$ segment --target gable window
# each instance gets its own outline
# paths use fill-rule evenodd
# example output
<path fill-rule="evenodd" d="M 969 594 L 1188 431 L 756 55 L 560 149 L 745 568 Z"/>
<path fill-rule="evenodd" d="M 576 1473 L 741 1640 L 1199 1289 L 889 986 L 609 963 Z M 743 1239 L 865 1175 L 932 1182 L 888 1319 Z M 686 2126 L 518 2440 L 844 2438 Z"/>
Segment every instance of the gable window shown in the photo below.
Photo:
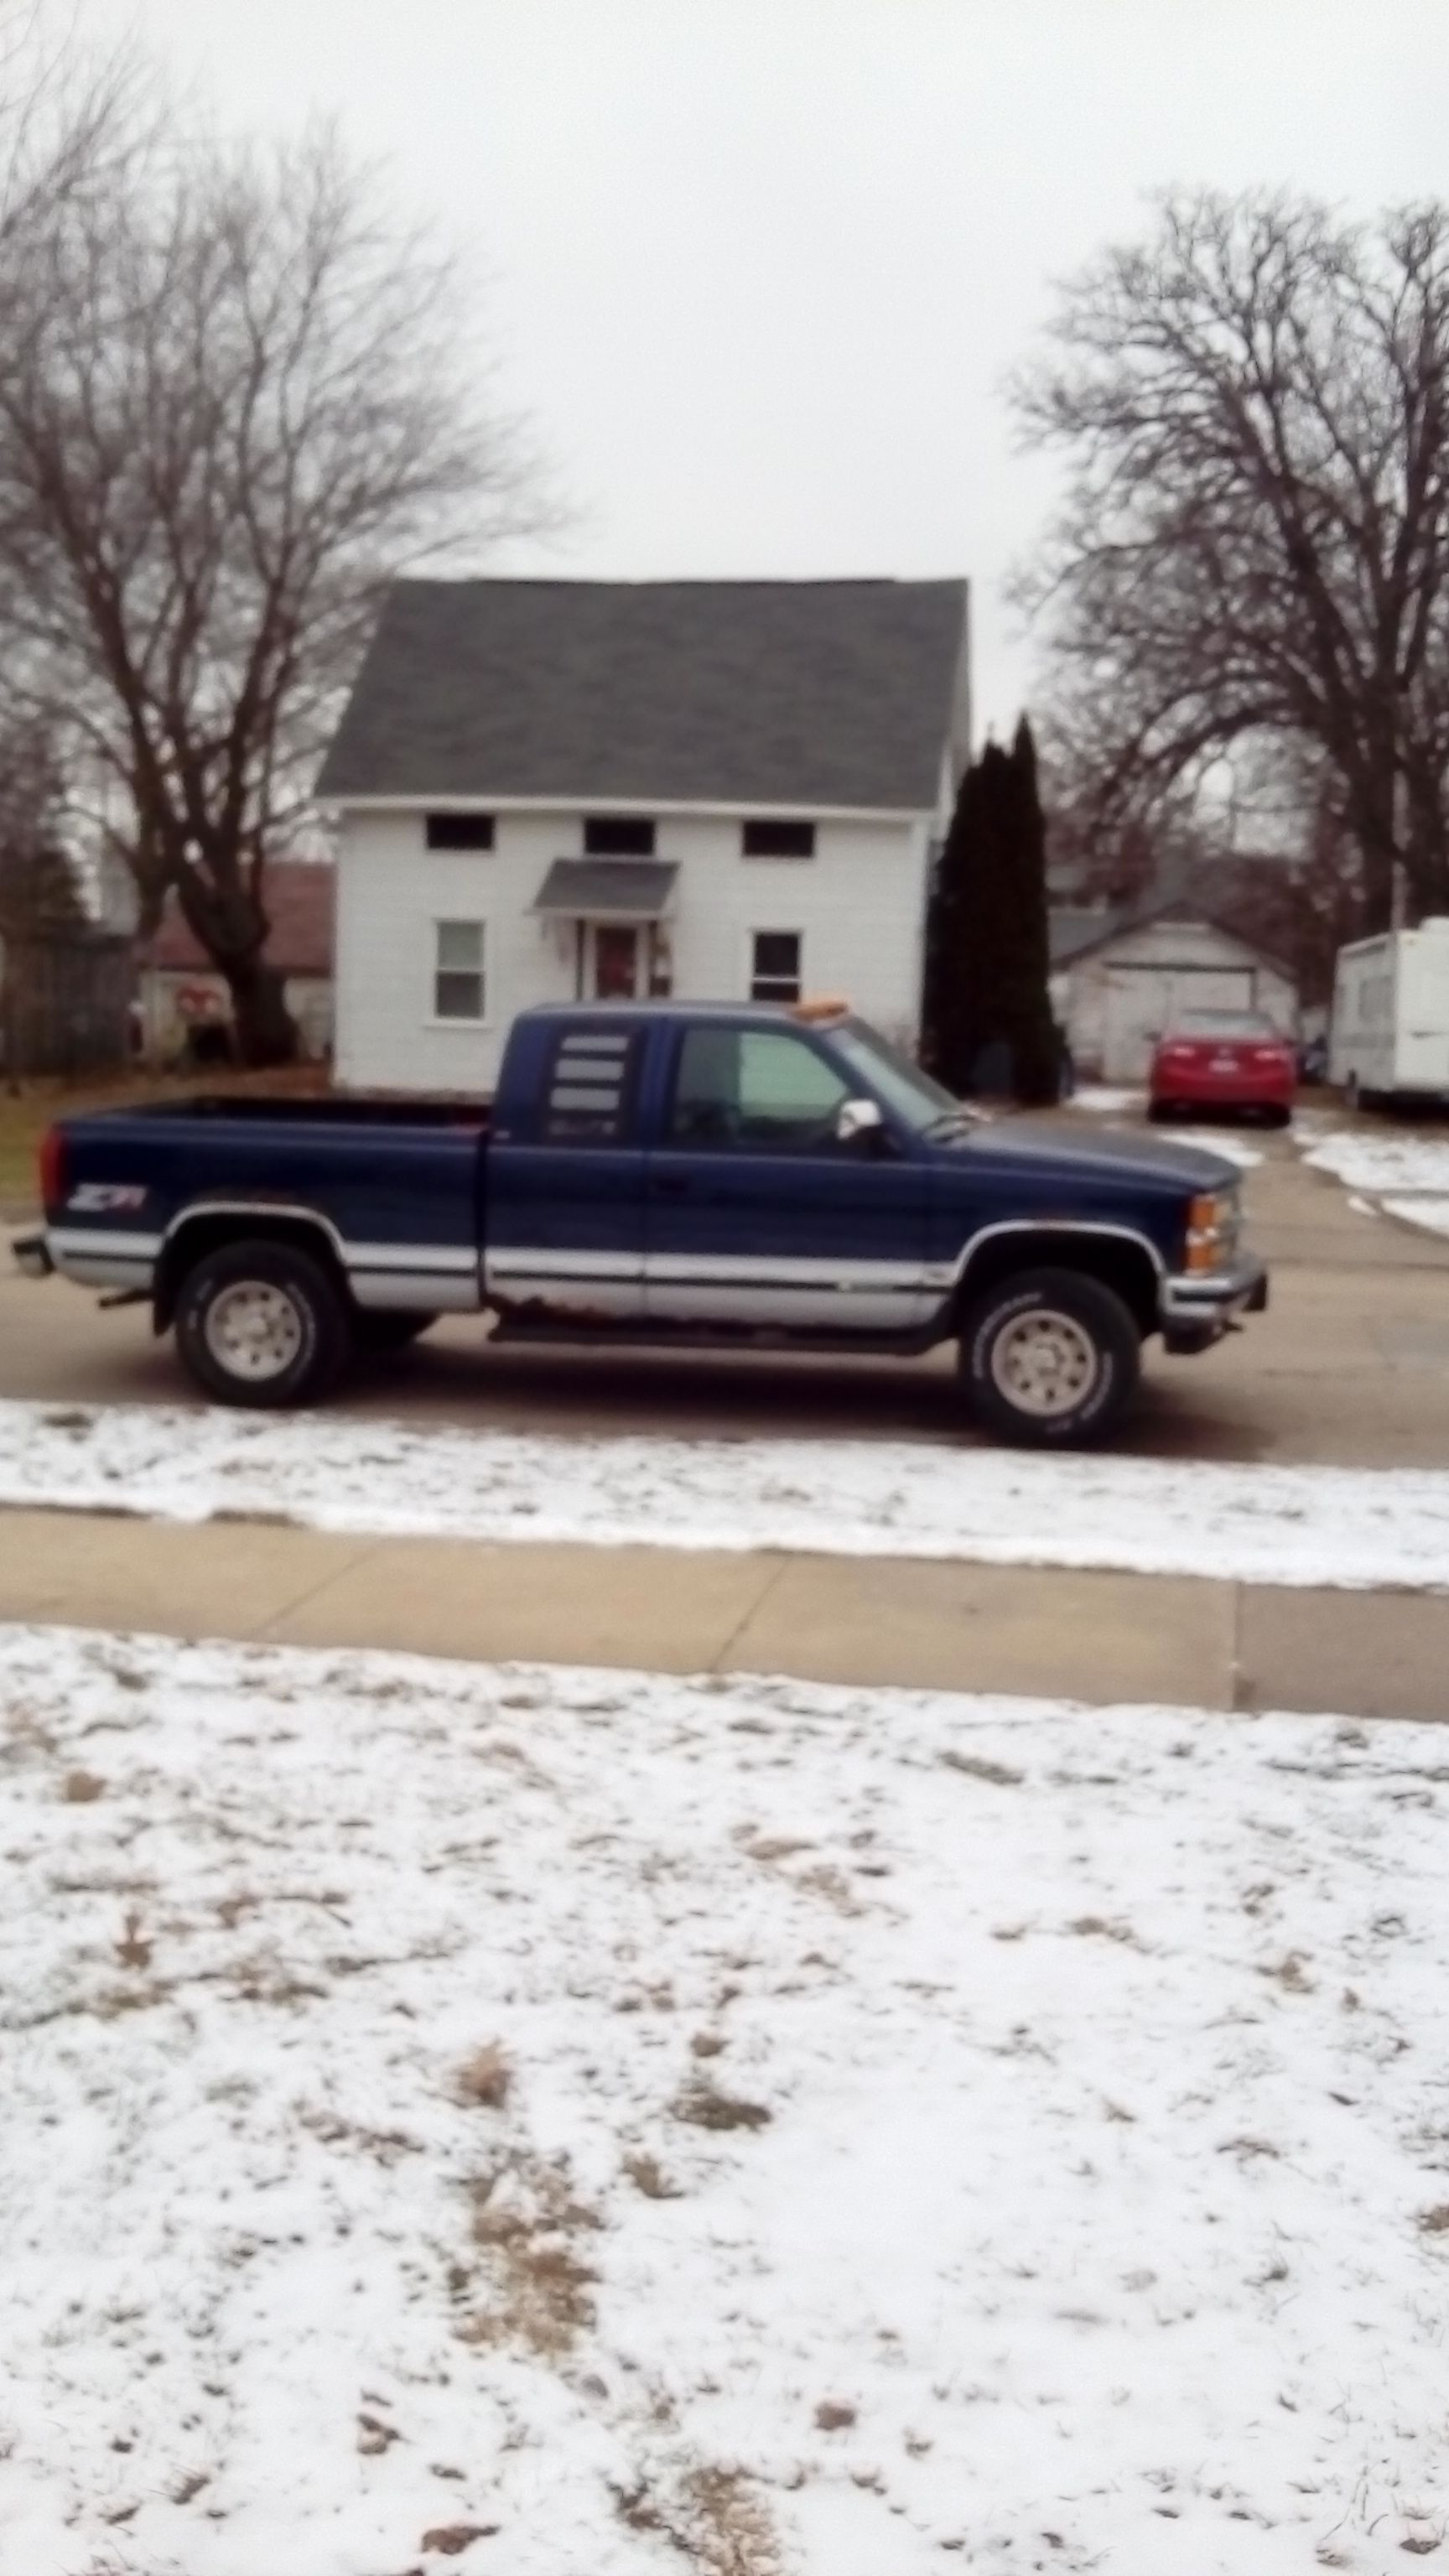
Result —
<path fill-rule="evenodd" d="M 796 1002 L 801 997 L 803 935 L 797 931 L 757 931 L 752 934 L 750 999 L 757 1002 Z"/>
<path fill-rule="evenodd" d="M 742 853 L 747 858 L 808 859 L 815 855 L 816 827 L 813 822 L 790 819 L 755 818 L 744 822 L 742 829 Z"/>
<path fill-rule="evenodd" d="M 485 1016 L 484 924 L 477 920 L 441 920 L 435 923 L 434 1016 L 441 1021 L 482 1022 Z"/>
<path fill-rule="evenodd" d="M 425 818 L 425 843 L 429 851 L 491 851 L 495 845 L 495 817 L 490 813 L 466 811 L 429 812 Z"/>
<path fill-rule="evenodd" d="M 583 827 L 585 855 L 606 857 L 654 856 L 656 827 L 653 819 L 647 816 L 586 816 Z"/>

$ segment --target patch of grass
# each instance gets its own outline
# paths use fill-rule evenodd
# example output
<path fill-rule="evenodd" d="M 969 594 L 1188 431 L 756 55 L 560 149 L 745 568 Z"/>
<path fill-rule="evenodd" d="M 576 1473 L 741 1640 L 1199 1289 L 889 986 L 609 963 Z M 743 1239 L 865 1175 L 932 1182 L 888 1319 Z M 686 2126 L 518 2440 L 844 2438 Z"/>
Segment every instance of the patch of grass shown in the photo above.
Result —
<path fill-rule="evenodd" d="M 724 2093 L 702 2078 L 689 2085 L 673 2104 L 675 2116 L 681 2120 L 712 2131 L 725 2132 L 740 2129 L 757 2130 L 770 2123 L 773 2115 L 765 2106 Z"/>
<path fill-rule="evenodd" d="M 497 2042 L 491 2042 L 476 2050 L 458 2071 L 455 2086 L 456 2099 L 465 2107 L 504 2108 L 512 2080 L 512 2069 L 502 2046 Z"/>
<path fill-rule="evenodd" d="M 474 2186 L 473 2237 L 485 2260 L 492 2297 L 485 2307 L 468 2311 L 457 2329 L 461 2340 L 474 2345 L 516 2344 L 544 2358 L 559 2358 L 594 2321 L 593 2289 L 598 2275 L 575 2249 L 578 2235 L 601 2227 L 599 2214 L 575 2197 L 566 2161 L 549 2162 L 519 2154 Z M 460 2297 L 472 2286 L 469 2273 L 457 2266 L 451 2285 Z"/>
<path fill-rule="evenodd" d="M 623 2170 L 642 2195 L 651 2200 L 664 2201 L 683 2197 L 682 2188 L 670 2180 L 654 2155 L 640 2152 L 625 2156 Z"/>
<path fill-rule="evenodd" d="M 1123 1946 L 1142 1947 L 1134 1930 L 1129 1924 L 1092 1915 L 1086 1915 L 1072 1921 L 1067 1928 L 1074 1935 L 1091 1938 L 1105 1938 Z"/>
<path fill-rule="evenodd" d="M 668 2495 L 663 2495 L 642 2475 L 631 2488 L 614 2487 L 615 2511 L 630 2530 L 662 2536 L 687 2564 L 709 2576 L 782 2576 L 784 2563 L 778 2539 L 766 2506 L 743 2471 L 711 2465 L 668 2477 Z"/>
<path fill-rule="evenodd" d="M 695 2563 L 710 2576 L 780 2576 L 784 2564 L 776 2532 L 765 2503 L 740 2471 L 713 2467 L 694 2472 L 686 2484 L 692 2514 Z"/>
<path fill-rule="evenodd" d="M 965 1775 L 996 1786 L 1011 1787 L 1024 1785 L 1025 1774 L 993 1760 L 946 1748 L 939 1757 L 943 1765 Z"/>

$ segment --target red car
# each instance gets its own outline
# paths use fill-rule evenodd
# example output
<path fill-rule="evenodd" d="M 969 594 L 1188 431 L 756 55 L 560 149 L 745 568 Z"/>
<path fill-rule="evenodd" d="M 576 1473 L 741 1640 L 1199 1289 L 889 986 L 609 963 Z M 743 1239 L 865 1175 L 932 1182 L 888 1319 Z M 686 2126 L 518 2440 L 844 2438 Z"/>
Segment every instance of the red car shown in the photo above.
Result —
<path fill-rule="evenodd" d="M 1149 1116 L 1158 1122 L 1196 1110 L 1255 1112 L 1277 1125 L 1289 1124 L 1297 1079 L 1296 1053 L 1291 1043 L 1277 1032 L 1267 1018 L 1253 1012 L 1203 1009 L 1186 1013 L 1157 1040 L 1150 1073 Z"/>

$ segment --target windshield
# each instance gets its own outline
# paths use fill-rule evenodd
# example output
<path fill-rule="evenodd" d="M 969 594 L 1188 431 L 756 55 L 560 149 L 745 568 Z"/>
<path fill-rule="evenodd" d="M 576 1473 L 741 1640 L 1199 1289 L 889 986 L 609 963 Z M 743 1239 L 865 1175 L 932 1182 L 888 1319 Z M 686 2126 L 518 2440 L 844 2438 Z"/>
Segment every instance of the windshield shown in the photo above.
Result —
<path fill-rule="evenodd" d="M 834 1051 L 894 1115 L 918 1134 L 951 1121 L 977 1123 L 986 1114 L 963 1103 L 895 1046 L 862 1023 L 851 1022 L 831 1033 Z"/>
<path fill-rule="evenodd" d="M 1203 1009 L 1184 1012 L 1175 1024 L 1175 1033 L 1213 1038 L 1238 1038 L 1271 1039 L 1279 1035 L 1272 1023 L 1264 1016 L 1248 1011 L 1215 1010 Z"/>

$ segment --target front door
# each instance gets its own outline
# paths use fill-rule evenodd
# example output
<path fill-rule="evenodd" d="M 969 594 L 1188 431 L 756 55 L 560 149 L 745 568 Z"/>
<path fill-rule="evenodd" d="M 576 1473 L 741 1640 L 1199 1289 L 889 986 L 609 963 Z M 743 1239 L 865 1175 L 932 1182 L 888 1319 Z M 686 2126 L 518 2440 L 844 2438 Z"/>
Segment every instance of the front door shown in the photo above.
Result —
<path fill-rule="evenodd" d="M 839 1143 L 834 1122 L 851 1089 L 848 1078 L 803 1032 L 706 1021 L 680 1034 L 658 1143 L 647 1158 L 645 1312 L 651 1318 L 844 1333 L 906 1331 L 926 1322 L 941 1299 L 925 1282 L 930 1169 L 901 1148 Z"/>
<path fill-rule="evenodd" d="M 592 928 L 592 995 L 598 1000 L 631 1000 L 639 998 L 641 991 L 640 976 L 642 931 L 634 924 L 597 923 Z"/>

